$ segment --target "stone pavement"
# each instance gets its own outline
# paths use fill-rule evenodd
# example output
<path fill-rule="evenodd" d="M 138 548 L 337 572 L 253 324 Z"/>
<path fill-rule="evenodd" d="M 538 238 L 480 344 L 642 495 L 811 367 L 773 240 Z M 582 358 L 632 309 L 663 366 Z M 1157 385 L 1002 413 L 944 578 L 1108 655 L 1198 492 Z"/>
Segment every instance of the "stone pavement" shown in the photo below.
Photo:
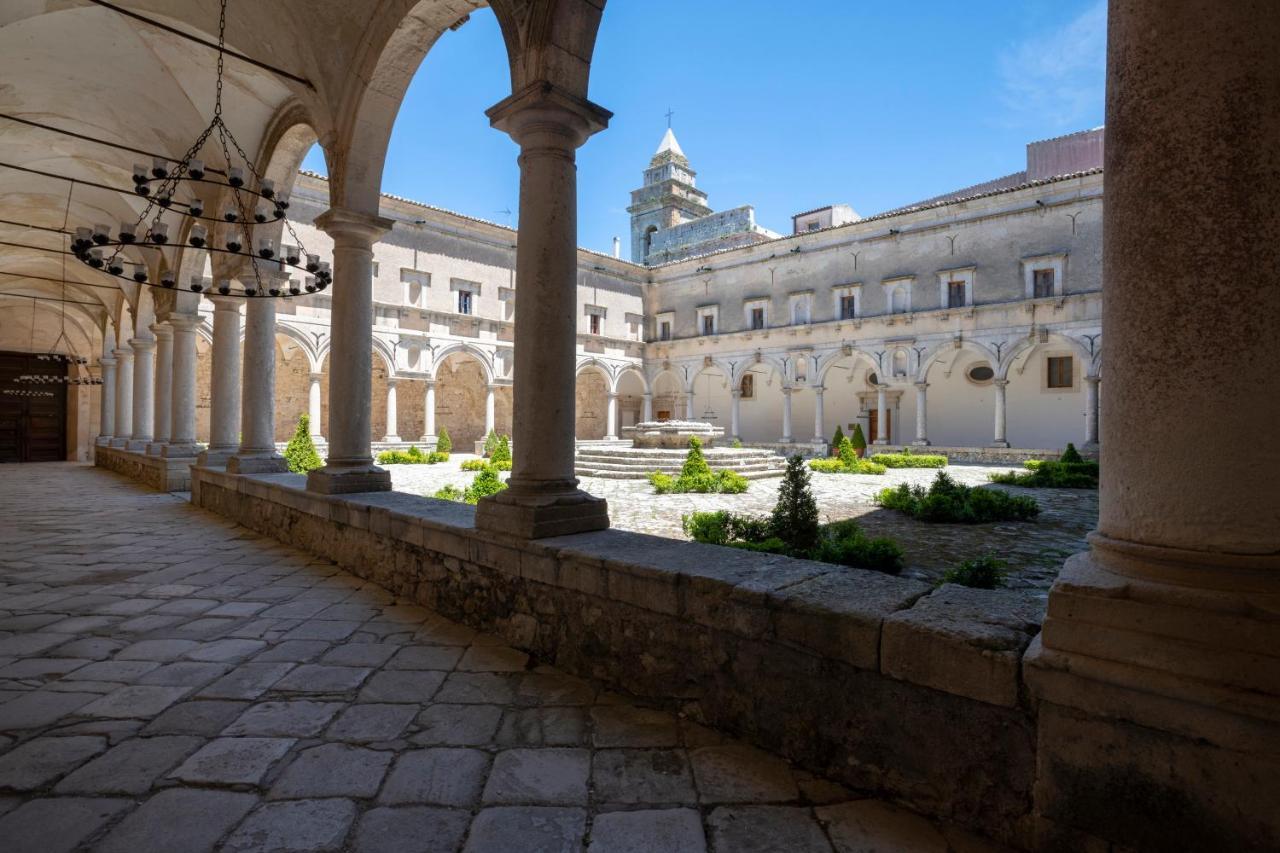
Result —
<path fill-rule="evenodd" d="M 233 851 L 465 851 L 469 853 L 699 853 L 992 850 L 983 841 L 799 771 L 778 758 L 529 660 L 524 654 L 367 584 L 333 566 L 193 508 L 177 496 L 150 492 L 115 475 L 72 463 L 4 467 L 0 480 L 0 847 L 5 853 Z"/>
<path fill-rule="evenodd" d="M 905 576 L 936 582 L 946 568 L 990 550 L 1009 564 L 1009 587 L 1048 590 L 1068 555 L 1087 550 L 1085 536 L 1097 526 L 1098 491 L 1062 489 L 1030 489 L 989 485 L 989 473 L 1015 470 L 1006 466 L 954 465 L 945 469 L 956 481 L 969 485 L 985 485 L 1035 497 L 1043 509 L 1036 522 L 974 525 L 927 524 L 876 506 L 872 497 L 880 490 L 904 482 L 929 486 L 937 471 L 930 469 L 891 469 L 883 475 L 812 474 L 812 484 L 824 521 L 857 518 L 868 535 L 893 537 L 904 549 Z M 592 494 L 607 498 L 613 527 L 683 540 L 681 516 L 690 512 L 725 509 L 740 513 L 767 515 L 775 502 L 780 479 L 753 480 L 746 493 L 738 495 L 693 494 L 657 496 L 646 481 L 583 477 L 580 486 Z M 464 486 L 476 475 L 458 470 L 461 460 L 476 457 L 456 455 L 448 463 L 434 465 L 388 465 L 396 490 L 429 496 L 446 482 Z"/>

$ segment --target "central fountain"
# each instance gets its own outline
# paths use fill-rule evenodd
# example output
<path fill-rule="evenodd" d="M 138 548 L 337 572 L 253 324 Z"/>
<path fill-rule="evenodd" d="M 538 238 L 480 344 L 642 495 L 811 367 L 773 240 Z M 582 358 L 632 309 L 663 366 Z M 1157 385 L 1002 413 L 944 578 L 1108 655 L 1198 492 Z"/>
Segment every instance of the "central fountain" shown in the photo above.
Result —
<path fill-rule="evenodd" d="M 724 436 L 724 429 L 706 422 L 670 421 L 649 421 L 622 428 L 623 437 L 633 440 L 635 448 L 654 448 L 687 449 L 690 437 L 698 437 L 704 449 L 714 447 Z"/>
<path fill-rule="evenodd" d="M 750 479 L 780 476 L 786 466 L 783 458 L 771 450 L 724 446 L 725 429 L 705 422 L 687 421 L 649 421 L 622 428 L 623 436 L 631 441 L 631 445 L 579 446 L 576 456 L 576 466 L 578 475 L 618 479 L 643 479 L 655 471 L 670 474 L 678 474 L 682 467 L 691 437 L 697 437 L 702 445 L 704 458 L 712 470 L 733 470 Z"/>

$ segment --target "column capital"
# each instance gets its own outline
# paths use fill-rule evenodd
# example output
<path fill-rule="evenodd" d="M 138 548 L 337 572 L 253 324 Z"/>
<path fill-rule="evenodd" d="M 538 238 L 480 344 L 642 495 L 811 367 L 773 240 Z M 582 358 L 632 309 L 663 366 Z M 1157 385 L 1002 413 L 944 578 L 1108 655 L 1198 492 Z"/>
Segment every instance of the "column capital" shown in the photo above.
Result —
<path fill-rule="evenodd" d="M 395 388 L 398 382 L 399 377 L 392 376 L 386 377 L 386 384 L 388 388 Z"/>
<path fill-rule="evenodd" d="M 825 391 L 825 386 L 817 385 L 812 387 L 813 392 L 817 395 L 821 396 Z"/>
<path fill-rule="evenodd" d="M 393 227 L 394 221 L 388 218 L 345 208 L 331 207 L 315 218 L 314 224 L 332 238 L 336 248 L 371 248 L 373 244 Z"/>
<path fill-rule="evenodd" d="M 205 298 L 212 302 L 216 311 L 234 312 L 239 313 L 241 305 L 244 301 L 243 298 L 218 295 L 210 295 L 206 294 Z"/>
<path fill-rule="evenodd" d="M 780 390 L 784 396 L 789 397 L 795 389 L 790 386 L 783 386 Z"/>
<path fill-rule="evenodd" d="M 1100 383 L 1101 379 L 1100 375 L 1092 374 L 1090 375 L 1085 375 L 1083 378 L 1085 382 L 1091 384 L 1095 384 Z"/>
<path fill-rule="evenodd" d="M 172 337 L 173 328 L 165 323 L 158 322 L 149 326 L 150 331 L 155 335 L 157 339 L 166 339 Z"/>
<path fill-rule="evenodd" d="M 996 387 L 1003 388 L 1009 384 L 1010 380 L 1006 379 L 994 379 L 993 383 Z"/>
<path fill-rule="evenodd" d="M 318 382 L 323 380 L 326 375 L 322 372 L 310 372 L 308 375 L 310 380 L 313 381 Z"/>
<path fill-rule="evenodd" d="M 507 133 L 521 146 L 535 145 L 573 149 L 581 146 L 590 136 L 606 127 L 613 114 L 599 105 L 573 94 L 546 81 L 536 81 L 504 99 L 486 111 L 493 127 Z"/>
<path fill-rule="evenodd" d="M 913 384 L 920 391 L 925 391 L 929 386 L 929 382 L 917 382 Z"/>
<path fill-rule="evenodd" d="M 117 359 L 131 359 L 135 352 L 129 347 L 123 346 L 115 349 L 113 352 Z"/>
<path fill-rule="evenodd" d="M 170 314 L 166 322 L 172 331 L 187 331 L 194 330 L 198 325 L 200 321 L 199 316 L 184 314 Z"/>
<path fill-rule="evenodd" d="M 619 392 L 611 391 L 606 393 L 609 400 L 616 400 L 621 396 Z"/>
<path fill-rule="evenodd" d="M 98 359 L 99 365 L 105 367 L 114 367 L 117 363 L 117 359 L 109 356 L 103 356 Z"/>
<path fill-rule="evenodd" d="M 735 388 L 730 391 L 731 397 L 736 400 L 741 398 L 742 392 L 740 388 Z M 646 394 L 647 397 L 651 395 Z"/>
<path fill-rule="evenodd" d="M 136 352 L 145 352 L 154 350 L 156 345 L 156 340 L 153 338 L 134 338 L 129 341 L 130 347 Z"/>

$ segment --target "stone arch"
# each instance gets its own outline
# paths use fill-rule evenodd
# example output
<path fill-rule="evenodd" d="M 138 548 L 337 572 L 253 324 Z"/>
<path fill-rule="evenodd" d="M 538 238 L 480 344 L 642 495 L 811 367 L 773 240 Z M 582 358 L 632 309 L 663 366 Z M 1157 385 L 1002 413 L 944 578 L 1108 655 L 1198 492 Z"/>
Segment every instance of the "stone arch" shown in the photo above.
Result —
<path fill-rule="evenodd" d="M 618 370 L 614 379 L 614 390 L 617 391 L 624 377 L 629 376 L 633 376 L 637 378 L 641 384 L 642 393 L 651 393 L 651 388 L 648 379 L 639 365 L 630 364 L 623 366 Z"/>
<path fill-rule="evenodd" d="M 842 349 L 831 353 L 820 362 L 816 374 L 816 386 L 826 386 L 830 377 L 830 372 L 846 359 L 853 359 L 853 367 L 863 361 L 871 371 L 879 371 L 879 365 L 874 356 L 864 350 L 857 348 L 850 348 L 847 353 Z"/>
<path fill-rule="evenodd" d="M 957 346 L 954 341 L 947 341 L 938 345 L 923 358 L 917 371 L 915 382 L 927 382 L 929 373 L 933 366 L 939 362 L 944 355 L 952 353 L 957 349 L 964 349 L 977 354 L 988 360 L 992 368 L 999 374 L 999 366 L 1001 361 L 996 352 L 988 346 L 979 342 L 965 339 Z"/>
<path fill-rule="evenodd" d="M 276 334 L 290 339 L 307 356 L 310 372 L 319 372 L 326 353 L 322 353 L 318 350 L 314 340 L 302 330 L 296 328 L 278 319 L 275 328 Z"/>
<path fill-rule="evenodd" d="M 430 378 L 434 379 L 438 377 L 440 368 L 450 356 L 457 354 L 467 355 L 479 363 L 483 371 L 486 383 L 491 383 L 495 382 L 495 371 L 490 354 L 478 348 L 464 342 L 457 342 L 446 346 L 436 353 L 430 368 Z"/>
<path fill-rule="evenodd" d="M 1060 332 L 1048 331 L 1047 342 L 1041 342 L 1038 336 L 1028 336 L 1021 339 L 1012 347 L 1007 355 L 999 364 L 992 362 L 996 370 L 997 379 L 1007 379 L 1009 371 L 1021 356 L 1031 354 L 1039 347 L 1052 343 L 1067 344 L 1080 359 L 1081 364 L 1086 370 L 1093 365 L 1093 356 L 1083 342 L 1078 339 Z"/>
<path fill-rule="evenodd" d="M 579 440 L 601 440 L 607 435 L 609 396 L 613 391 L 615 379 L 614 373 L 608 364 L 593 358 L 589 358 L 579 362 L 575 372 L 575 437 Z"/>
<path fill-rule="evenodd" d="M 464 344 L 453 344 L 441 350 L 434 362 L 430 378 L 435 381 L 436 429 L 447 428 L 457 452 L 470 452 L 474 442 L 485 437 L 486 398 L 490 386 L 494 384 L 491 367 L 483 350 Z M 494 389 L 495 403 L 495 430 L 502 431 L 499 427 L 511 423 L 506 414 L 509 410 L 509 385 Z"/>
<path fill-rule="evenodd" d="M 374 354 L 380 357 L 387 377 L 393 379 L 396 375 L 395 345 L 384 340 L 376 336 L 372 337 L 372 349 Z"/>

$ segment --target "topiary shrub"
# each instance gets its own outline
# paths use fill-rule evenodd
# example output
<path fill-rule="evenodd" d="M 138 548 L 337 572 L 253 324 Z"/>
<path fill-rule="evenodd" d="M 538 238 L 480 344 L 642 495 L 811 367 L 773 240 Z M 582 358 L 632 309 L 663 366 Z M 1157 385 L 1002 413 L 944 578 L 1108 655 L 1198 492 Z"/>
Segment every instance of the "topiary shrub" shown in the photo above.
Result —
<path fill-rule="evenodd" d="M 494 450 L 491 455 L 491 461 L 497 464 L 506 463 L 508 471 L 512 460 L 509 436 L 503 435 L 499 437 Z"/>
<path fill-rule="evenodd" d="M 419 448 L 411 445 L 406 451 L 390 450 L 378 454 L 377 459 L 378 464 L 435 464 L 449 460 L 449 454 L 434 452 L 426 453 Z"/>
<path fill-rule="evenodd" d="M 920 521 L 935 523 L 980 523 L 1000 521 L 1022 521 L 1034 519 L 1040 512 L 1038 503 L 1030 497 L 1010 495 L 1002 491 L 965 486 L 957 483 L 940 470 L 929 490 L 904 483 L 895 488 L 886 488 L 875 497 L 876 503 L 886 508 L 901 511 Z"/>
<path fill-rule="evenodd" d="M 324 462 L 319 455 L 309 430 L 309 416 L 305 414 L 300 416 L 296 430 L 287 445 L 284 454 L 290 471 L 296 473 L 306 473 L 324 466 Z"/>
<path fill-rule="evenodd" d="M 808 464 L 810 469 L 822 473 L 884 474 L 886 469 L 875 461 L 858 458 L 850 439 L 846 437 L 838 445 L 836 458 L 811 460 Z"/>
<path fill-rule="evenodd" d="M 852 432 L 849 437 L 852 447 L 860 458 L 867 447 L 867 443 L 860 423 L 855 423 Z"/>
<path fill-rule="evenodd" d="M 690 436 L 688 444 L 688 451 L 682 467 L 681 477 L 694 477 L 711 474 L 711 470 L 705 459 L 702 449 L 702 444 L 698 436 Z"/>
<path fill-rule="evenodd" d="M 870 456 L 871 461 L 889 468 L 942 468 L 948 464 L 948 459 L 945 455 L 917 453 L 913 452 L 908 448 L 904 448 L 903 453 L 880 453 Z"/>
<path fill-rule="evenodd" d="M 837 451 L 845 440 L 846 438 L 841 426 L 837 425 L 836 429 L 831 442 L 831 448 Z"/>
<path fill-rule="evenodd" d="M 990 554 L 985 554 L 979 557 L 961 562 L 958 566 L 946 569 L 942 577 L 942 583 L 952 583 L 980 589 L 993 589 L 1004 586 L 1007 574 L 1006 569 L 1007 564 Z"/>
<path fill-rule="evenodd" d="M 779 488 L 778 498 L 771 515 L 772 534 L 781 539 L 793 550 L 808 550 L 816 544 L 818 536 L 819 518 L 816 501 L 812 493 L 810 475 L 801 456 L 797 453 L 788 459 L 787 468 Z"/>
<path fill-rule="evenodd" d="M 498 445 L 498 437 L 495 431 L 491 429 L 486 436 L 483 447 L 483 453 L 484 457 L 489 458 L 495 453 Z"/>
<path fill-rule="evenodd" d="M 459 502 L 463 501 L 464 497 L 463 490 L 453 485 L 445 485 L 436 491 L 433 495 L 434 498 L 444 500 Z"/>
<path fill-rule="evenodd" d="M 442 453 L 449 453 L 452 449 L 452 440 L 446 427 L 442 426 L 441 427 L 437 437 L 437 442 L 436 451 Z"/>
<path fill-rule="evenodd" d="M 482 498 L 499 492 L 507 488 L 507 484 L 499 478 L 497 469 L 493 466 L 483 465 L 479 470 L 478 474 L 471 484 L 462 489 L 452 485 L 443 486 L 434 493 L 432 497 L 445 500 L 459 501 L 474 505 Z"/>
<path fill-rule="evenodd" d="M 683 464 L 681 474 L 677 477 L 658 472 L 650 473 L 648 480 L 658 494 L 697 493 L 716 493 L 737 494 L 747 491 L 749 481 L 743 476 L 731 470 L 712 471 L 703 456 L 701 442 L 695 435 L 689 438 L 689 450 Z"/>
<path fill-rule="evenodd" d="M 1023 464 L 1028 469 L 1025 473 L 1015 471 L 989 474 L 990 482 L 1032 488 L 1057 488 L 1098 489 L 1099 468 L 1097 462 L 1089 461 L 1073 462 L 1031 460 Z"/>
<path fill-rule="evenodd" d="M 742 449 L 743 447 L 742 441 L 738 438 L 734 438 L 732 441 L 730 446 L 735 449 Z"/>
<path fill-rule="evenodd" d="M 888 538 L 868 539 L 854 520 L 841 521 L 819 527 L 813 547 L 797 549 L 788 544 L 775 530 L 771 518 L 740 515 L 724 511 L 711 512 L 696 512 L 681 518 L 685 533 L 696 541 L 759 552 L 780 554 L 893 574 L 900 573 L 902 566 L 902 549 Z"/>
<path fill-rule="evenodd" d="M 1073 443 L 1068 443 L 1059 460 L 1064 463 L 1081 463 L 1085 461 L 1075 447 Z"/>

